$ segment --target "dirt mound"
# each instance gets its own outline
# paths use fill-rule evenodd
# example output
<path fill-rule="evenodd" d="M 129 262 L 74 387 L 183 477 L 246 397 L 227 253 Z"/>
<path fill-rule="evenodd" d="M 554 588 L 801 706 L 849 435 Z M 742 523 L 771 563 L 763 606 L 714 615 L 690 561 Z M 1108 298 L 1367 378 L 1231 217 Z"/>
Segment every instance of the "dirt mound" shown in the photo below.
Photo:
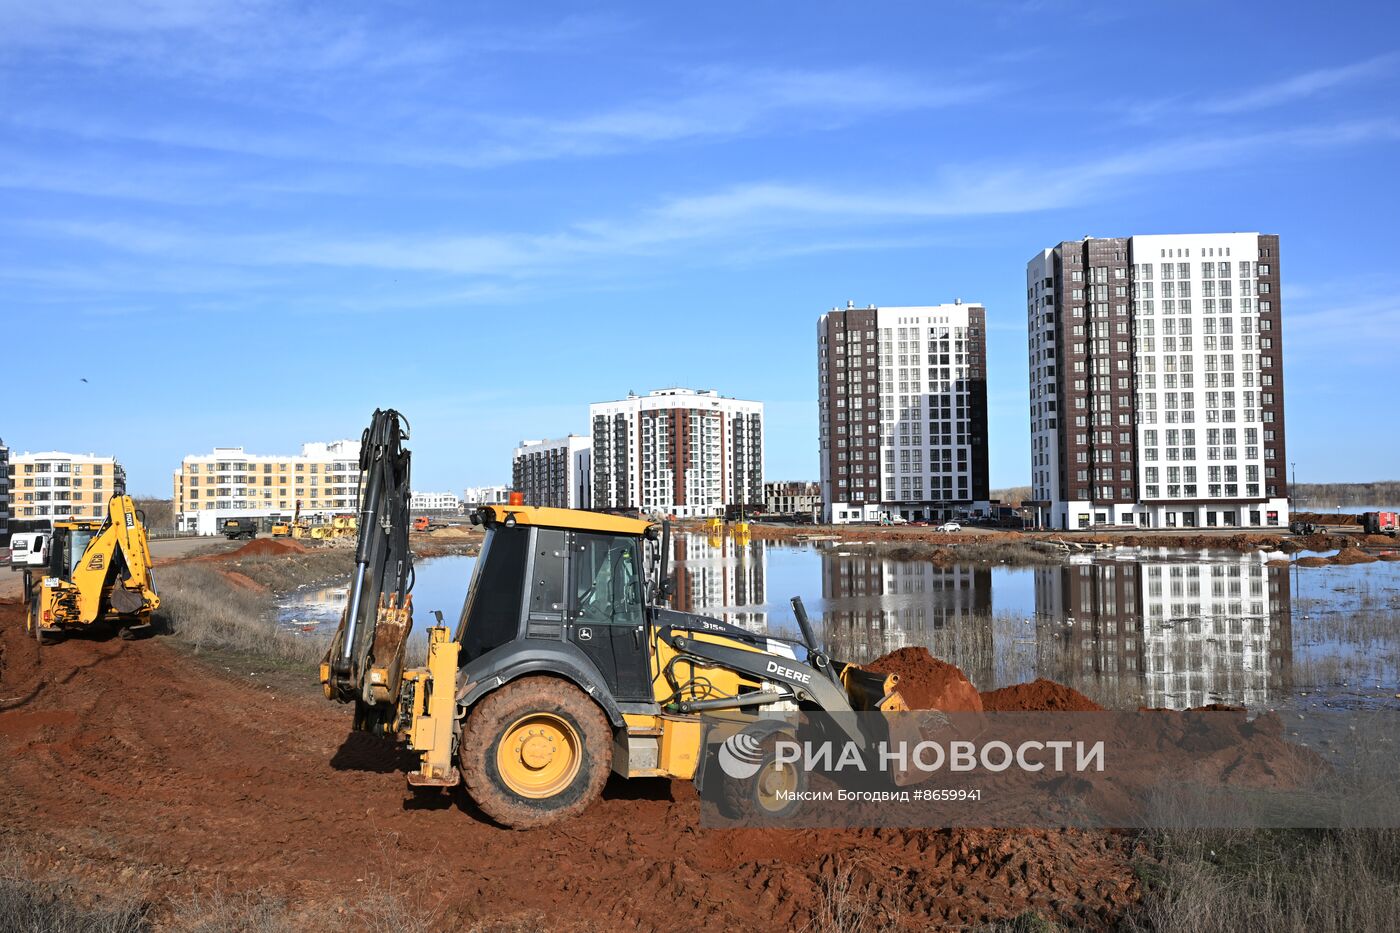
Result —
<path fill-rule="evenodd" d="M 1361 521 L 1360 514 L 1339 513 L 1293 512 L 1291 518 L 1295 521 L 1318 525 L 1358 525 Z"/>
<path fill-rule="evenodd" d="M 1347 546 L 1334 555 L 1327 557 L 1319 557 L 1315 556 L 1300 558 L 1294 562 L 1301 567 L 1348 566 L 1373 563 L 1379 560 L 1393 559 L 1386 555 L 1374 555 L 1353 546 Z"/>
<path fill-rule="evenodd" d="M 487 927 L 520 917 L 520 929 L 589 930 L 624 925 L 642 933 L 752 927 L 757 916 L 776 929 L 816 928 L 832 895 L 878 906 L 876 928 L 906 931 L 974 927 L 1010 920 L 1031 910 L 1071 928 L 1109 929 L 1139 896 L 1133 838 L 1101 831 L 707 830 L 699 825 L 699 802 L 691 784 L 648 779 L 610 781 L 602 798 L 577 819 L 524 833 L 501 829 L 482 818 L 460 793 L 407 793 L 402 751 L 364 734 L 349 735 L 350 708 L 270 689 L 248 668 L 219 673 L 157 638 L 139 641 L 68 639 L 40 650 L 25 634 L 19 607 L 0 606 L 0 778 L 9 806 L 1 834 L 6 842 L 60 858 L 87 886 L 126 889 L 133 871 L 164 895 L 253 894 L 299 906 L 332 903 L 346 892 L 411 890 L 417 879 L 430 878 L 436 927 Z"/>
<path fill-rule="evenodd" d="M 220 556 L 231 559 L 238 559 L 252 557 L 280 555 L 290 553 L 306 553 L 308 549 L 296 541 L 289 539 L 260 538 L 249 542 L 236 550 Z"/>
<path fill-rule="evenodd" d="M 1329 564 L 1345 566 L 1372 563 L 1379 559 L 1375 556 L 1354 547 L 1348 547 L 1329 559 Z"/>
<path fill-rule="evenodd" d="M 1378 560 L 1382 561 L 1391 562 L 1400 561 L 1400 552 L 1392 551 L 1378 555 Z"/>
<path fill-rule="evenodd" d="M 467 537 L 472 534 L 472 529 L 466 526 L 451 525 L 434 530 L 428 533 L 431 537 L 438 538 L 454 538 Z"/>
<path fill-rule="evenodd" d="M 895 650 L 882 656 L 864 667 L 872 672 L 898 675 L 900 679 L 897 688 L 911 709 L 932 709 L 947 712 L 981 712 L 983 708 L 981 699 L 975 688 L 959 668 L 933 657 L 924 646 L 912 646 Z"/>
<path fill-rule="evenodd" d="M 1089 698 L 1070 687 L 1042 678 L 1029 683 L 1017 684 L 981 694 L 982 708 L 988 712 L 1038 711 L 1093 712 L 1105 709 Z"/>
<path fill-rule="evenodd" d="M 1400 539 L 1388 535 L 1380 534 L 1362 536 L 1359 541 L 1359 545 L 1370 547 L 1395 547 L 1400 546 Z"/>

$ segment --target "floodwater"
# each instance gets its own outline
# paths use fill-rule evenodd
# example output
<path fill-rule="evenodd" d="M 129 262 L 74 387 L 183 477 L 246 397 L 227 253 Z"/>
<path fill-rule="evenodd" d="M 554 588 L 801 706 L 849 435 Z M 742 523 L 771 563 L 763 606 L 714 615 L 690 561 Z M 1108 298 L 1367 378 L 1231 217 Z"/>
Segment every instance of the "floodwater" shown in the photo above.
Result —
<path fill-rule="evenodd" d="M 1120 548 L 1033 567 L 983 563 L 943 566 L 866 555 L 839 543 L 784 543 L 679 535 L 675 543 L 676 608 L 709 614 L 760 632 L 798 638 L 790 597 L 799 595 L 832 654 L 859 663 L 901 646 L 921 645 L 961 667 L 984 690 L 1044 677 L 1070 684 L 1108 706 L 1185 708 L 1210 703 L 1238 703 L 1254 708 L 1400 708 L 1400 562 L 1316 568 L 1268 565 L 1282 554 Z M 460 612 L 475 558 L 446 557 L 418 562 L 414 604 L 420 630 L 436 608 L 452 624 Z M 281 603 L 280 620 L 303 631 L 321 631 L 337 623 L 348 590 L 345 585 L 295 593 Z"/>

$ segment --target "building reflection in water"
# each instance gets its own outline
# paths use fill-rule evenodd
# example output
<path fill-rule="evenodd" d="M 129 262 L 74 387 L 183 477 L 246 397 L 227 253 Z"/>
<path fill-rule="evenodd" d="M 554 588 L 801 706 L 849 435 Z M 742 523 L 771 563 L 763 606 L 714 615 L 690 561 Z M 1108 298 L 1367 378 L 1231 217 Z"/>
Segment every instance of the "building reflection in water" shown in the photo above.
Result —
<path fill-rule="evenodd" d="M 1291 601 L 1287 567 L 1268 567 L 1262 554 L 1230 556 L 1212 555 L 1201 563 L 1178 560 L 1106 560 L 1040 568 L 1036 572 L 1037 669 L 1045 675 L 1094 682 L 1111 694 L 1139 696 L 1142 705 L 1181 708 L 1219 702 L 1265 705 L 1291 688 Z"/>
<path fill-rule="evenodd" d="M 767 552 L 762 541 L 736 541 L 730 536 L 680 534 L 673 539 L 673 562 L 676 591 L 669 605 L 680 611 L 717 614 L 725 620 L 757 632 L 767 631 L 768 613 L 762 608 L 765 603 Z"/>
<path fill-rule="evenodd" d="M 935 655 L 960 666 L 975 679 L 993 658 L 992 617 L 993 603 L 991 569 L 984 565 L 940 566 L 927 561 L 899 561 L 827 550 L 822 553 L 823 628 L 829 649 L 841 657 L 858 662 L 868 661 L 891 650 L 909 645 L 924 645 Z"/>
<path fill-rule="evenodd" d="M 802 595 L 836 657 L 863 663 L 898 647 L 920 645 L 961 668 L 983 689 L 1045 677 L 1066 682 L 1116 705 L 1183 708 L 1217 702 L 1264 706 L 1279 702 L 1292 688 L 1291 590 L 1287 567 L 1268 567 L 1264 554 L 1184 554 L 1119 558 L 1072 558 L 1070 563 L 1021 568 L 982 564 L 940 566 L 927 561 L 896 560 L 832 549 L 794 549 L 759 541 L 736 543 L 731 537 L 680 535 L 675 538 L 676 608 L 715 615 L 757 631 L 767 631 L 770 623 L 791 627 L 787 598 Z M 775 594 L 775 606 L 766 606 L 769 550 L 782 549 L 784 574 L 800 569 L 794 592 Z"/>

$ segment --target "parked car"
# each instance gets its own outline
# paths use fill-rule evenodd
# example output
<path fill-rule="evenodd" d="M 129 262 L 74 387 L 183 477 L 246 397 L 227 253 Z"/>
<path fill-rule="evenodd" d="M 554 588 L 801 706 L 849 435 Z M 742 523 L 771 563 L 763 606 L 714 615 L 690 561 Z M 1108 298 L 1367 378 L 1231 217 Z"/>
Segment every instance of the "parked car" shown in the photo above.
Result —
<path fill-rule="evenodd" d="M 24 532 L 12 535 L 11 544 L 11 558 L 10 563 L 12 568 L 39 567 L 47 565 L 49 556 L 49 546 L 50 536 L 48 532 Z"/>
<path fill-rule="evenodd" d="M 949 521 L 939 525 L 936 530 L 941 533 L 952 533 L 961 531 L 962 527 L 958 522 Z"/>

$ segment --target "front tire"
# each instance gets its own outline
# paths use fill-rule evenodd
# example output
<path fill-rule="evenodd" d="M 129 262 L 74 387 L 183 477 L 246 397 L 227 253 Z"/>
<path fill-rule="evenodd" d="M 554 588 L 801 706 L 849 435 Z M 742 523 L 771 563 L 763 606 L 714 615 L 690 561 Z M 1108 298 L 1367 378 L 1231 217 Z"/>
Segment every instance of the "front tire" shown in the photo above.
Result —
<path fill-rule="evenodd" d="M 612 732 L 603 711 L 577 687 L 556 678 L 536 676 L 514 680 L 480 701 L 471 711 L 463 727 L 459 749 L 462 778 L 468 794 L 487 815 L 506 826 L 518 829 L 543 825 L 581 813 L 599 796 L 611 768 Z"/>

